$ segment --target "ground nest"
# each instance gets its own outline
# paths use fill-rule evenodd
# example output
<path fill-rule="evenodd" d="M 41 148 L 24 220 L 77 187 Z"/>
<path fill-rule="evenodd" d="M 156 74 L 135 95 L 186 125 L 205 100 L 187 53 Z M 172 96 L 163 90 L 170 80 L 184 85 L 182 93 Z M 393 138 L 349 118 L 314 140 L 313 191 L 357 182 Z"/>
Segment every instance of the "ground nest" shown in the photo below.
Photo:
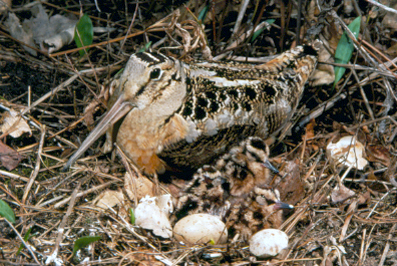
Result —
<path fill-rule="evenodd" d="M 13 225 L 0 218 L 0 265 L 74 265 L 85 263 L 89 265 L 249 265 L 397 265 L 396 224 L 396 130 L 396 66 L 394 58 L 396 54 L 397 12 L 395 2 L 366 0 L 340 1 L 147 1 L 86 1 L 72 1 L 44 1 L 41 6 L 48 16 L 60 15 L 77 19 L 81 13 L 89 15 L 95 28 L 93 44 L 83 57 L 73 42 L 50 54 L 32 43 L 29 51 L 21 45 L 22 41 L 12 37 L 6 22 L 12 12 L 22 22 L 33 17 L 31 8 L 39 3 L 28 1 L 14 1 L 9 9 L 0 7 L 0 108 L 3 114 L 2 125 L 6 114 L 14 110 L 18 121 L 12 129 L 1 132 L 0 145 L 0 199 L 6 202 L 15 213 L 16 221 Z M 187 246 L 173 238 L 162 238 L 131 223 L 130 214 L 144 190 L 127 191 L 125 172 L 136 182 L 144 178 L 117 150 L 105 155 L 101 149 L 106 138 L 100 138 L 67 172 L 61 171 L 68 158 L 79 146 L 107 109 L 109 84 L 124 66 L 130 55 L 141 50 L 157 51 L 187 62 L 215 60 L 263 63 L 273 56 L 301 44 L 315 41 L 322 41 L 317 70 L 305 87 L 305 92 L 294 115 L 271 141 L 271 163 L 281 171 L 277 181 L 269 185 L 279 190 L 282 201 L 294 205 L 294 210 L 284 213 L 284 221 L 279 228 L 290 236 L 288 249 L 275 258 L 258 259 L 249 252 L 248 242 L 238 235 L 230 235 L 227 243 L 222 245 L 206 244 Z M 341 79 L 334 86 L 334 57 L 336 48 L 346 26 L 360 15 L 361 25 L 353 54 Z M 352 136 L 363 146 L 364 158 L 368 163 L 361 169 L 334 163 L 326 147 L 345 136 Z M 117 193 L 123 200 L 111 208 L 98 206 L 98 196 L 103 197 L 105 193 Z M 173 178 L 159 176 L 159 180 L 149 176 L 150 184 L 159 193 L 166 193 Z M 101 238 L 72 255 L 74 244 L 78 238 L 95 235 Z M 18 253 L 24 236 L 30 250 L 24 246 Z M 14 137 L 11 131 L 22 131 Z"/>

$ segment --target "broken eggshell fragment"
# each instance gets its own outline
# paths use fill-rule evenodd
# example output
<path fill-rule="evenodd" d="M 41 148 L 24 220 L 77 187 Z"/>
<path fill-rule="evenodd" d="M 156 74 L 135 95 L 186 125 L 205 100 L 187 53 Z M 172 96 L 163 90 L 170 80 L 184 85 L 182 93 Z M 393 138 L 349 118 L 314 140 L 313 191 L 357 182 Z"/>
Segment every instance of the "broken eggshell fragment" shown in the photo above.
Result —
<path fill-rule="evenodd" d="M 172 229 L 169 219 L 169 215 L 173 208 L 172 206 L 171 195 L 163 195 L 158 197 L 153 197 L 147 196 L 141 199 L 139 204 L 135 209 L 134 213 L 135 217 L 135 224 L 145 229 L 153 230 L 153 234 L 160 236 L 164 238 L 170 238 L 172 235 Z"/>
<path fill-rule="evenodd" d="M 177 240 L 191 245 L 198 244 L 204 244 L 212 241 L 216 244 L 221 244 L 226 242 L 228 235 L 227 230 L 225 224 L 221 221 L 219 217 L 208 214 L 200 213 L 202 214 L 195 214 L 189 215 L 183 218 L 176 223 L 174 227 L 174 235 Z"/>
<path fill-rule="evenodd" d="M 363 144 L 357 141 L 356 137 L 352 136 L 346 136 L 341 138 L 338 142 L 334 143 L 329 143 L 327 147 L 327 153 L 330 159 L 337 164 L 342 164 L 350 168 L 354 167 L 359 170 L 363 170 L 368 163 L 368 161 L 363 157 L 365 153 Z"/>

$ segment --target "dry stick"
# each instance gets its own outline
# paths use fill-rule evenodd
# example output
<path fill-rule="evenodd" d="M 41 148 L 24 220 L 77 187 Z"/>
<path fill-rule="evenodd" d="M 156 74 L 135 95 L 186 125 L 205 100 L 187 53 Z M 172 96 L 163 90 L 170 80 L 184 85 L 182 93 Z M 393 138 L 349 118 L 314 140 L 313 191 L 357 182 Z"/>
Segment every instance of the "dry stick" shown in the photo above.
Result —
<path fill-rule="evenodd" d="M 380 202 L 382 202 L 384 198 L 386 198 L 389 194 L 391 192 L 395 190 L 395 187 L 393 188 L 383 195 L 379 201 L 377 201 L 373 208 L 372 208 L 370 212 L 365 219 L 369 219 L 372 214 L 375 210 Z"/>
<path fill-rule="evenodd" d="M 34 182 L 37 176 L 40 169 L 41 161 L 41 154 L 43 149 L 45 133 L 46 133 L 46 127 L 47 126 L 43 125 L 41 130 L 41 134 L 40 143 L 37 155 L 37 159 L 36 163 L 35 168 L 30 177 L 30 179 L 27 185 L 26 186 L 22 200 L 22 203 L 25 204 L 27 197 Z"/>
<path fill-rule="evenodd" d="M 6 219 L 4 219 L 9 225 L 17 235 L 20 240 L 21 240 L 24 245 L 29 251 L 29 252 L 32 256 L 38 265 L 42 265 L 38 260 L 35 255 L 30 246 L 30 245 L 27 244 L 23 238 L 11 223 Z"/>
<path fill-rule="evenodd" d="M 340 235 L 339 240 L 340 243 L 344 241 L 346 239 L 345 235 L 346 236 L 347 229 L 348 229 L 352 219 L 358 207 L 358 201 L 356 198 L 350 205 L 347 211 L 347 215 L 344 221 L 344 225 L 342 226 Z"/>
<path fill-rule="evenodd" d="M 365 0 L 368 2 L 381 8 L 389 12 L 391 12 L 397 14 L 397 10 L 394 9 L 386 6 L 378 2 L 371 0 Z"/>
<path fill-rule="evenodd" d="M 58 228 L 58 233 L 52 254 L 52 255 L 48 257 L 54 259 L 57 257 L 60 244 L 62 240 L 67 222 L 68 218 L 72 212 L 73 209 L 77 198 L 77 195 L 81 185 L 81 181 L 78 183 L 71 196 L 71 199 L 66 213 L 62 219 L 62 221 Z M 46 264 L 47 264 L 54 261 L 48 261 L 48 259 L 47 258 Z"/>
<path fill-rule="evenodd" d="M 22 208 L 25 213 L 28 211 L 25 208 L 24 204 L 21 203 L 18 198 L 9 192 L 5 187 L 1 186 L 0 185 L 0 189 L 4 191 L 4 193 L 5 193 L 15 201 L 17 202 L 17 206 L 18 205 Z"/>
<path fill-rule="evenodd" d="M 29 182 L 29 178 L 25 177 L 9 172 L 2 170 L 0 170 L 0 175 L 4 175 L 5 176 L 16 180 L 20 180 L 24 182 Z M 37 180 L 36 182 L 35 180 L 34 182 L 38 184 Z"/>
<path fill-rule="evenodd" d="M 358 265 L 363 265 L 362 263 L 364 262 L 365 258 L 364 259 L 365 255 L 364 249 L 365 245 L 366 231 L 366 229 L 365 227 L 362 234 L 362 238 L 360 248 L 360 253 L 359 258 Z"/>
<path fill-rule="evenodd" d="M 265 27 L 269 27 L 271 25 L 267 22 L 265 21 L 263 22 L 262 22 L 253 29 L 249 30 L 241 35 L 232 43 L 225 48 L 225 52 L 214 57 L 214 61 L 218 61 L 222 59 L 228 55 L 232 49 L 236 48 L 239 45 L 249 36 L 251 36 L 252 32 L 258 31 L 259 30 Z M 233 59 L 234 61 L 234 56 Z"/>
<path fill-rule="evenodd" d="M 47 93 L 39 99 L 33 103 L 20 114 L 23 115 L 24 115 L 34 107 L 43 102 L 47 99 L 52 96 L 58 92 L 62 90 L 67 86 L 71 84 L 78 76 L 77 73 L 70 78 L 59 85 L 53 89 L 51 89 L 51 91 Z"/>
<path fill-rule="evenodd" d="M 367 48 L 368 47 L 363 46 L 364 50 L 365 51 L 374 58 L 378 61 L 377 67 L 382 71 L 385 72 L 387 69 L 393 77 L 397 79 L 397 75 L 388 67 L 387 67 L 385 62 L 384 62 L 380 59 L 371 51 Z M 379 54 L 383 56 L 381 52 L 373 47 L 371 45 L 371 48 L 377 52 Z M 362 41 L 362 39 L 359 40 Z M 394 65 L 393 63 L 392 65 Z M 361 49 L 361 46 L 360 47 Z"/>
<path fill-rule="evenodd" d="M 104 188 L 113 184 L 119 182 L 119 180 L 115 181 L 110 181 L 106 183 L 100 185 L 89 189 L 85 191 L 78 193 L 76 197 L 77 198 L 84 196 L 88 194 Z M 54 205 L 54 209 L 57 209 L 61 207 L 71 200 L 72 197 L 69 197 L 61 201 Z"/>
<path fill-rule="evenodd" d="M 50 54 L 50 57 L 55 57 L 60 55 L 72 53 L 81 50 L 98 46 L 107 45 L 111 43 L 118 42 L 124 40 L 124 38 L 130 38 L 135 37 L 139 35 L 141 35 L 147 32 L 165 31 L 164 30 L 164 25 L 162 25 L 163 22 L 174 15 L 175 10 L 174 12 L 160 20 L 145 30 L 136 32 L 137 33 L 130 34 L 126 36 L 119 37 L 114 39 L 101 42 L 69 50 L 56 53 Z"/>
<path fill-rule="evenodd" d="M 61 199 L 65 197 L 63 196 L 56 197 L 56 200 L 53 198 L 44 202 L 42 202 L 48 195 L 53 193 L 58 187 L 64 183 L 68 182 L 69 180 L 70 179 L 76 175 L 84 171 L 83 169 L 79 169 L 79 170 L 65 176 L 61 174 L 59 177 L 57 175 L 56 179 L 61 179 L 61 181 L 54 186 L 48 189 L 47 190 L 41 197 L 41 200 L 34 206 L 37 207 L 42 207 L 55 201 L 61 200 Z M 48 181 L 52 183 L 52 181 L 50 180 L 46 180 Z M 42 182 L 41 184 L 44 185 L 46 185 Z"/>
<path fill-rule="evenodd" d="M 70 59 L 67 55 L 65 55 L 66 59 L 80 79 L 81 81 L 88 89 L 94 96 L 94 97 L 98 103 L 102 104 L 102 106 L 106 108 L 106 105 L 101 101 L 100 101 L 98 96 L 97 95 L 86 82 L 78 71 L 74 68 L 73 64 Z M 98 78 L 96 72 L 93 67 L 91 60 L 90 61 L 89 56 L 87 56 L 92 72 L 93 71 L 96 82 L 96 86 L 99 87 L 99 83 Z M 87 55 L 87 52 L 88 51 L 84 50 L 86 53 Z M 74 98 L 75 100 L 75 97 Z"/>
<path fill-rule="evenodd" d="M 380 72 L 377 72 L 373 71 L 373 73 L 371 73 L 368 77 L 364 78 L 361 82 L 363 85 L 370 81 L 371 80 L 375 79 L 380 73 L 384 74 L 384 71 Z M 385 62 L 384 64 L 386 67 L 390 67 L 392 64 L 393 62 L 393 64 L 397 62 L 397 57 L 394 58 L 394 59 L 389 62 Z M 389 74 L 384 75 L 387 76 L 389 76 Z"/>
<path fill-rule="evenodd" d="M 244 1 L 241 6 L 240 9 L 237 20 L 234 27 L 232 37 L 231 39 L 233 39 L 237 33 L 237 32 L 239 29 L 242 22 L 242 20 L 244 16 L 249 3 L 249 0 L 244 0 Z"/>
<path fill-rule="evenodd" d="M 396 58 L 392 60 L 391 60 L 385 55 L 375 47 L 363 39 L 361 39 L 359 38 L 362 43 L 366 45 L 373 50 L 378 54 L 385 60 L 388 62 L 384 63 L 380 60 L 379 61 L 383 63 L 381 64 L 384 64 L 386 68 L 390 67 L 392 65 L 394 68 L 394 70 L 397 69 L 397 65 L 395 63 Z M 392 72 L 394 71 L 388 70 Z"/>
<path fill-rule="evenodd" d="M 41 3 L 55 8 L 63 11 L 66 13 L 70 13 L 76 15 L 76 16 L 80 16 L 80 12 L 74 11 L 68 10 L 70 9 L 60 7 L 56 5 L 49 3 L 46 1 L 40 1 Z M 110 22 L 112 24 L 119 26 L 123 28 L 125 28 L 127 27 L 123 24 L 111 21 L 98 17 L 89 15 L 90 18 L 94 20 L 97 20 L 108 23 Z"/>
<path fill-rule="evenodd" d="M 383 266 L 390 247 L 390 241 L 393 235 L 392 235 L 394 232 L 397 225 L 396 223 L 394 223 L 388 235 L 388 236 L 384 250 L 384 251 L 380 260 L 378 266 Z"/>
<path fill-rule="evenodd" d="M 358 76 L 355 70 L 353 69 L 352 68 L 352 73 L 355 78 L 360 89 L 360 93 L 364 101 L 364 103 L 366 107 L 368 112 L 371 119 L 372 120 L 376 119 L 375 118 L 372 110 L 369 104 L 368 100 L 362 87 L 360 84 L 360 81 Z"/>
<path fill-rule="evenodd" d="M 137 189 L 137 185 L 136 180 L 138 176 L 139 178 L 140 173 L 138 169 L 135 166 L 135 165 L 129 163 L 127 157 L 117 144 L 115 144 L 116 150 L 119 155 L 121 159 L 122 163 L 126 169 L 132 181 L 133 186 L 134 200 L 134 208 L 136 207 L 138 203 L 138 199 L 137 196 L 138 194 Z"/>
<path fill-rule="evenodd" d="M 363 262 L 365 261 L 366 257 L 368 254 L 368 250 L 370 246 L 372 241 L 373 241 L 373 238 L 371 237 L 373 234 L 374 228 L 378 225 L 376 224 L 377 223 L 373 224 L 368 235 L 365 247 L 364 254 Z"/>
<path fill-rule="evenodd" d="M 157 248 L 157 247 L 152 244 L 144 237 L 135 232 L 134 228 L 132 226 L 129 222 L 125 221 L 125 219 L 115 212 L 113 208 L 109 208 L 110 211 L 119 218 L 121 219 L 121 221 L 125 224 L 123 224 L 118 220 L 111 216 L 108 217 L 112 218 L 115 221 L 121 225 L 123 225 L 125 228 L 126 229 L 136 237 L 147 244 L 147 245 L 160 254 L 165 257 L 166 260 L 173 261 L 168 258 L 160 251 Z"/>
<path fill-rule="evenodd" d="M 4 265 L 19 266 L 36 266 L 41 264 L 34 263 L 30 263 L 16 262 L 18 263 L 11 262 L 8 260 L 4 260 L 0 259 L 0 265 Z M 19 259 L 14 259 L 17 260 L 19 261 Z"/>
<path fill-rule="evenodd" d="M 132 27 L 135 21 L 136 17 L 136 15 L 138 11 L 139 2 L 137 2 L 136 5 L 132 20 L 128 29 L 125 37 L 120 47 L 119 53 L 119 55 L 122 50 L 123 50 L 125 43 L 127 39 L 127 37 L 130 33 L 132 29 Z"/>

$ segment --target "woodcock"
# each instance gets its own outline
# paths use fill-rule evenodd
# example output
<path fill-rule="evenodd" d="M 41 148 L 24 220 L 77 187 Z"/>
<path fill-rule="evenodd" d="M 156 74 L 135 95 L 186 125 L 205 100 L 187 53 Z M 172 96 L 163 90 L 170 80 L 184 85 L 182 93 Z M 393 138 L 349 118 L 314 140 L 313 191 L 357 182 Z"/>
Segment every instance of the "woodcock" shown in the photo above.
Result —
<path fill-rule="evenodd" d="M 202 167 L 193 175 L 193 179 L 174 197 L 178 199 L 176 205 L 175 203 L 177 219 L 189 214 L 200 213 L 206 213 L 218 216 L 225 222 L 228 228 L 235 233 L 240 233 L 245 238 L 262 229 L 269 228 L 277 228 L 283 223 L 283 209 L 292 209 L 292 206 L 281 201 L 278 191 L 268 186 L 272 178 L 271 172 L 278 173 L 277 169 L 272 166 L 268 159 L 269 150 L 265 143 L 259 137 L 249 137 L 220 158 L 212 165 L 206 165 Z"/>
<path fill-rule="evenodd" d="M 259 65 L 232 63 L 214 63 L 208 62 L 189 64 L 165 55 L 145 52 L 131 55 L 122 75 L 112 85 L 114 90 L 110 100 L 108 112 L 66 164 L 65 169 L 75 162 L 94 141 L 108 130 L 108 148 L 116 141 L 119 146 L 130 159 L 144 172 L 148 174 L 163 173 L 167 168 L 174 169 L 197 169 L 227 151 L 233 146 L 249 136 L 267 137 L 281 126 L 293 113 L 302 95 L 305 82 L 314 70 L 317 62 L 317 51 L 311 46 L 299 46 L 284 53 L 267 63 Z M 113 126 L 119 121 L 119 127 Z"/>

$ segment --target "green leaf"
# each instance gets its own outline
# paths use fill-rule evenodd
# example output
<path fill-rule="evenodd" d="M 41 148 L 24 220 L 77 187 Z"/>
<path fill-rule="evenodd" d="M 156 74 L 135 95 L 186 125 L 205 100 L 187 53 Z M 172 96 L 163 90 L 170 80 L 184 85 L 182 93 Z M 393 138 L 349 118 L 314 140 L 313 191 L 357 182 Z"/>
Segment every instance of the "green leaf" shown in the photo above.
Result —
<path fill-rule="evenodd" d="M 88 15 L 84 14 L 80 19 L 76 26 L 75 31 L 74 39 L 76 44 L 79 48 L 84 46 L 91 45 L 93 41 L 93 26 L 91 20 Z M 84 48 L 83 50 L 79 50 L 80 56 L 83 56 L 85 53 Z"/>
<path fill-rule="evenodd" d="M 262 28 L 254 32 L 253 36 L 252 34 L 251 42 L 252 42 L 267 28 L 265 27 Z M 270 19 L 266 20 L 266 21 L 269 25 L 275 22 L 275 19 Z"/>
<path fill-rule="evenodd" d="M 76 252 L 82 248 L 86 247 L 87 246 L 92 243 L 101 239 L 101 236 L 84 236 L 86 237 L 82 237 L 76 240 L 74 245 L 73 252 L 73 256 L 74 256 Z"/>
<path fill-rule="evenodd" d="M 209 9 L 209 5 L 208 5 L 204 7 L 199 14 L 197 19 L 200 21 L 204 21 L 205 18 L 207 14 Z"/>
<path fill-rule="evenodd" d="M 130 213 L 130 220 L 132 225 L 136 224 L 135 223 L 135 217 L 134 212 L 132 208 L 129 209 Z"/>
<path fill-rule="evenodd" d="M 32 227 L 30 228 L 29 229 L 24 236 L 24 240 L 25 242 L 29 240 L 31 238 L 30 234 L 32 229 Z M 19 248 L 16 254 L 18 256 L 22 250 L 24 246 L 24 244 L 22 243 Z"/>
<path fill-rule="evenodd" d="M 143 52 L 147 51 L 152 43 L 152 41 L 149 41 L 149 42 L 145 44 L 145 46 L 141 48 L 138 52 Z"/>
<path fill-rule="evenodd" d="M 8 220 L 9 222 L 14 223 L 15 223 L 15 215 L 13 211 L 9 205 L 4 201 L 0 199 L 0 216 L 1 216 Z"/>
<path fill-rule="evenodd" d="M 347 32 L 346 34 L 346 30 L 339 41 L 335 54 L 335 63 L 343 64 L 347 64 L 350 60 L 352 56 L 354 49 L 353 41 L 349 38 Z M 348 27 L 356 38 L 358 37 L 360 30 L 361 16 L 353 20 Z M 345 72 L 346 68 L 337 66 L 334 67 L 335 73 L 335 79 L 333 87 L 337 84 Z"/>

